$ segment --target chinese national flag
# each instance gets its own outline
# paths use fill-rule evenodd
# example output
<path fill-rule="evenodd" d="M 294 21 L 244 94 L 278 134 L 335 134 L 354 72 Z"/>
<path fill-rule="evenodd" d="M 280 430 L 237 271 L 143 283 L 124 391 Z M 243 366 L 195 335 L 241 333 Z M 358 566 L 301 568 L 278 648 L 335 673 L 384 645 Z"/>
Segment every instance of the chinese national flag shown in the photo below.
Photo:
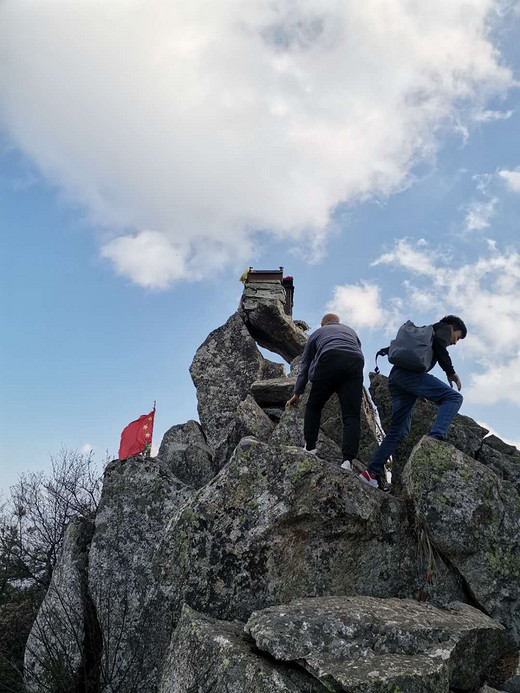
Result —
<path fill-rule="evenodd" d="M 137 420 L 130 423 L 123 431 L 121 435 L 121 439 L 119 451 L 119 459 L 124 460 L 129 458 L 142 452 L 147 444 L 151 444 L 152 440 L 153 428 L 155 412 L 155 407 L 149 414 L 140 416 Z"/>

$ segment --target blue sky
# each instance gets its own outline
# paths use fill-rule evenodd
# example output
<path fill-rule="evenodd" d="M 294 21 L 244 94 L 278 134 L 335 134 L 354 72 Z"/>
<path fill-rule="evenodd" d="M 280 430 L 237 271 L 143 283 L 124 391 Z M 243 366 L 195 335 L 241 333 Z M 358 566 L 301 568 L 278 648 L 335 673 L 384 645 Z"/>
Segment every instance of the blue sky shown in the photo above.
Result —
<path fill-rule="evenodd" d="M 50 6 L 37 17 L 33 2 L 5 3 L 1 11 L 17 38 L 2 43 L 9 59 L 0 71 L 3 96 L 0 177 L 0 219 L 2 227 L 2 392 L 0 488 L 6 489 L 22 471 L 44 469 L 59 448 L 92 446 L 100 461 L 108 449 L 115 457 L 122 428 L 157 403 L 155 444 L 170 426 L 196 417 L 196 397 L 187 369 L 199 344 L 236 309 L 241 289 L 238 278 L 245 267 L 283 267 L 296 278 L 295 315 L 316 326 L 324 310 L 334 306 L 360 333 L 369 372 L 375 351 L 386 344 L 400 322 L 412 317 L 419 325 L 454 311 L 468 321 L 469 337 L 451 351 L 466 396 L 462 412 L 489 425 L 507 440 L 520 441 L 520 232 L 520 91 L 513 82 L 520 78 L 519 16 L 512 5 L 502 18 L 490 14 L 497 3 L 481 0 L 464 4 L 476 21 L 471 31 L 463 15 L 441 16 L 450 10 L 417 3 L 417 16 L 405 17 L 409 3 L 391 2 L 396 27 L 381 39 L 378 2 L 367 2 L 363 12 L 346 3 L 302 3 L 300 18 L 292 5 L 279 1 L 276 17 L 266 17 L 253 0 L 241 6 L 251 54 L 237 61 L 245 39 L 218 1 L 210 17 L 193 9 L 190 17 L 155 0 L 145 16 L 139 65 L 132 65 L 132 86 L 111 32 L 79 1 L 60 15 Z M 115 33 L 125 49 L 135 40 L 132 21 L 143 26 L 143 9 L 138 1 Z M 359 49 L 336 31 L 334 19 L 367 28 Z M 187 66 L 179 73 L 167 61 L 176 30 L 183 35 L 177 46 Z M 224 45 L 205 44 L 203 38 L 227 26 Z M 274 28 L 284 27 L 284 46 L 266 40 Z M 377 43 L 384 68 L 361 48 Z M 452 31 L 449 55 L 444 56 L 438 39 Z M 210 86 L 205 87 L 201 65 L 212 69 Z M 72 39 L 79 24 L 91 40 Z M 104 12 L 117 13 L 119 4 L 107 2 Z M 48 42 L 35 27 L 46 21 Z M 323 25 L 320 36 L 304 29 Z M 319 9 L 322 23 L 313 22 Z"/>

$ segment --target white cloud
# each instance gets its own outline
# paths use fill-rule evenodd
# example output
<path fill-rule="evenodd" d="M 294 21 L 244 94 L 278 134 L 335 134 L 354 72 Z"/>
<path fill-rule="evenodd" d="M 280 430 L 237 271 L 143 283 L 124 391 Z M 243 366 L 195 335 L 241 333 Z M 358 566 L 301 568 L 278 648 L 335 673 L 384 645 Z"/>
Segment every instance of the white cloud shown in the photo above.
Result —
<path fill-rule="evenodd" d="M 154 231 L 143 231 L 134 236 L 121 236 L 107 243 L 102 249 L 102 255 L 112 260 L 118 273 L 131 277 L 136 282 L 143 286 L 162 289 L 166 288 L 170 282 L 187 277 L 186 249 L 179 246 L 173 245 L 166 234 Z"/>
<path fill-rule="evenodd" d="M 90 443 L 85 443 L 81 446 L 80 451 L 83 454 L 87 454 L 92 451 L 93 451 L 94 448 L 93 447 Z"/>
<path fill-rule="evenodd" d="M 491 219 L 495 213 L 495 210 L 498 202 L 498 198 L 494 197 L 484 202 L 480 201 L 473 201 L 466 206 L 466 215 L 464 223 L 466 232 L 477 231 L 489 228 Z"/>
<path fill-rule="evenodd" d="M 505 180 L 508 187 L 512 190 L 516 192 L 520 192 L 520 167 L 518 167 L 514 170 L 506 170 L 506 169 L 499 171 L 499 175 Z"/>
<path fill-rule="evenodd" d="M 513 115 L 513 111 L 509 110 L 504 112 L 501 111 L 485 110 L 481 112 L 476 114 L 475 119 L 478 122 L 490 122 L 498 120 L 505 120 L 509 119 Z"/>
<path fill-rule="evenodd" d="M 414 245 L 410 244 L 405 238 L 397 241 L 393 250 L 380 256 L 377 260 L 372 263 L 372 267 L 383 264 L 391 265 L 396 264 L 416 274 L 431 275 L 435 273 L 435 254 L 429 249 L 426 253 L 423 249 L 426 244 L 426 240 L 422 239 Z"/>
<path fill-rule="evenodd" d="M 363 282 L 362 286 L 352 285 L 335 286 L 333 292 L 333 298 L 327 306 L 327 310 L 338 314 L 343 323 L 347 323 L 356 328 L 374 328 L 382 325 L 385 321 L 386 311 L 382 308 L 380 290 L 378 286 Z"/>
<path fill-rule="evenodd" d="M 342 322 L 350 325 L 356 329 L 383 327 L 389 333 L 395 331 L 402 320 L 401 311 L 402 301 L 395 298 L 389 301 L 389 308 L 384 308 L 381 299 L 381 290 L 377 285 L 362 281 L 361 285 L 349 285 L 335 286 L 333 290 L 333 299 L 326 305 L 326 310 L 338 314 Z"/>
<path fill-rule="evenodd" d="M 413 245 L 408 241 L 402 240 L 395 244 L 394 250 L 381 256 L 376 263 L 393 265 L 415 273 L 415 279 L 405 282 L 410 307 L 440 315 L 448 313 L 459 314 L 468 325 L 468 338 L 461 343 L 462 351 L 474 356 L 482 368 L 481 372 L 472 374 L 465 396 L 469 402 L 492 404 L 500 400 L 507 400 L 520 405 L 520 252 L 514 248 L 501 252 L 488 243 L 488 255 L 480 258 L 474 262 L 455 266 L 451 260 L 435 254 L 424 243 Z M 413 257 L 416 264 L 422 271 L 416 269 L 409 259 Z"/>
<path fill-rule="evenodd" d="M 463 127 L 483 111 L 489 98 L 503 93 L 514 82 L 489 37 L 487 18 L 500 0 L 450 0 L 406 2 L 402 0 L 273 0 L 214 0 L 211 4 L 200 0 L 64 0 L 60 2 L 5 0 L 0 7 L 0 82 L 3 122 L 15 143 L 33 160 L 40 171 L 72 201 L 85 206 L 91 219 L 107 229 L 103 254 L 114 262 L 116 269 L 142 285 L 159 287 L 234 262 L 241 265 L 253 246 L 255 229 L 267 230 L 298 244 L 317 235 L 324 239 L 332 209 L 340 202 L 387 195 L 407 185 L 411 166 L 433 156 L 442 125 Z"/>

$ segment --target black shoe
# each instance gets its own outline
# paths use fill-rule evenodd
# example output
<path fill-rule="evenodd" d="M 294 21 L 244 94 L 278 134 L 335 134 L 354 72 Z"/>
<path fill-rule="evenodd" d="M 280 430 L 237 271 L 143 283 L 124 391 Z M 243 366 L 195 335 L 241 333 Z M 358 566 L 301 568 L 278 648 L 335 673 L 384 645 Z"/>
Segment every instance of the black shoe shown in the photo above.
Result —
<path fill-rule="evenodd" d="M 382 474 L 380 475 L 376 475 L 377 483 L 379 490 L 383 491 L 385 493 L 390 493 L 391 489 L 391 485 L 387 482 L 383 475 Z"/>
<path fill-rule="evenodd" d="M 444 439 L 445 438 L 437 434 L 433 434 L 429 433 L 427 437 L 429 437 L 435 440 L 443 441 Z"/>

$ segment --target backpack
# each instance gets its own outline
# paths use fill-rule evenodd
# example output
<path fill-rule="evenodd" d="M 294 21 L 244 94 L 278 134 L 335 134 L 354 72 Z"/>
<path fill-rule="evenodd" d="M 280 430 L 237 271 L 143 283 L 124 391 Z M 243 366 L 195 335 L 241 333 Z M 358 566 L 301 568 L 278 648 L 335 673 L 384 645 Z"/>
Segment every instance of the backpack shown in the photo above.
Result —
<path fill-rule="evenodd" d="M 423 326 L 416 326 L 412 321 L 408 321 L 400 327 L 394 340 L 392 340 L 389 347 L 382 349 L 376 354 L 376 365 L 375 372 L 379 374 L 379 369 L 377 365 L 377 360 L 378 356 L 387 355 L 390 363 L 400 368 L 415 372 L 425 372 L 430 368 L 433 358 L 433 347 L 432 347 L 434 332 L 433 325 Z"/>

